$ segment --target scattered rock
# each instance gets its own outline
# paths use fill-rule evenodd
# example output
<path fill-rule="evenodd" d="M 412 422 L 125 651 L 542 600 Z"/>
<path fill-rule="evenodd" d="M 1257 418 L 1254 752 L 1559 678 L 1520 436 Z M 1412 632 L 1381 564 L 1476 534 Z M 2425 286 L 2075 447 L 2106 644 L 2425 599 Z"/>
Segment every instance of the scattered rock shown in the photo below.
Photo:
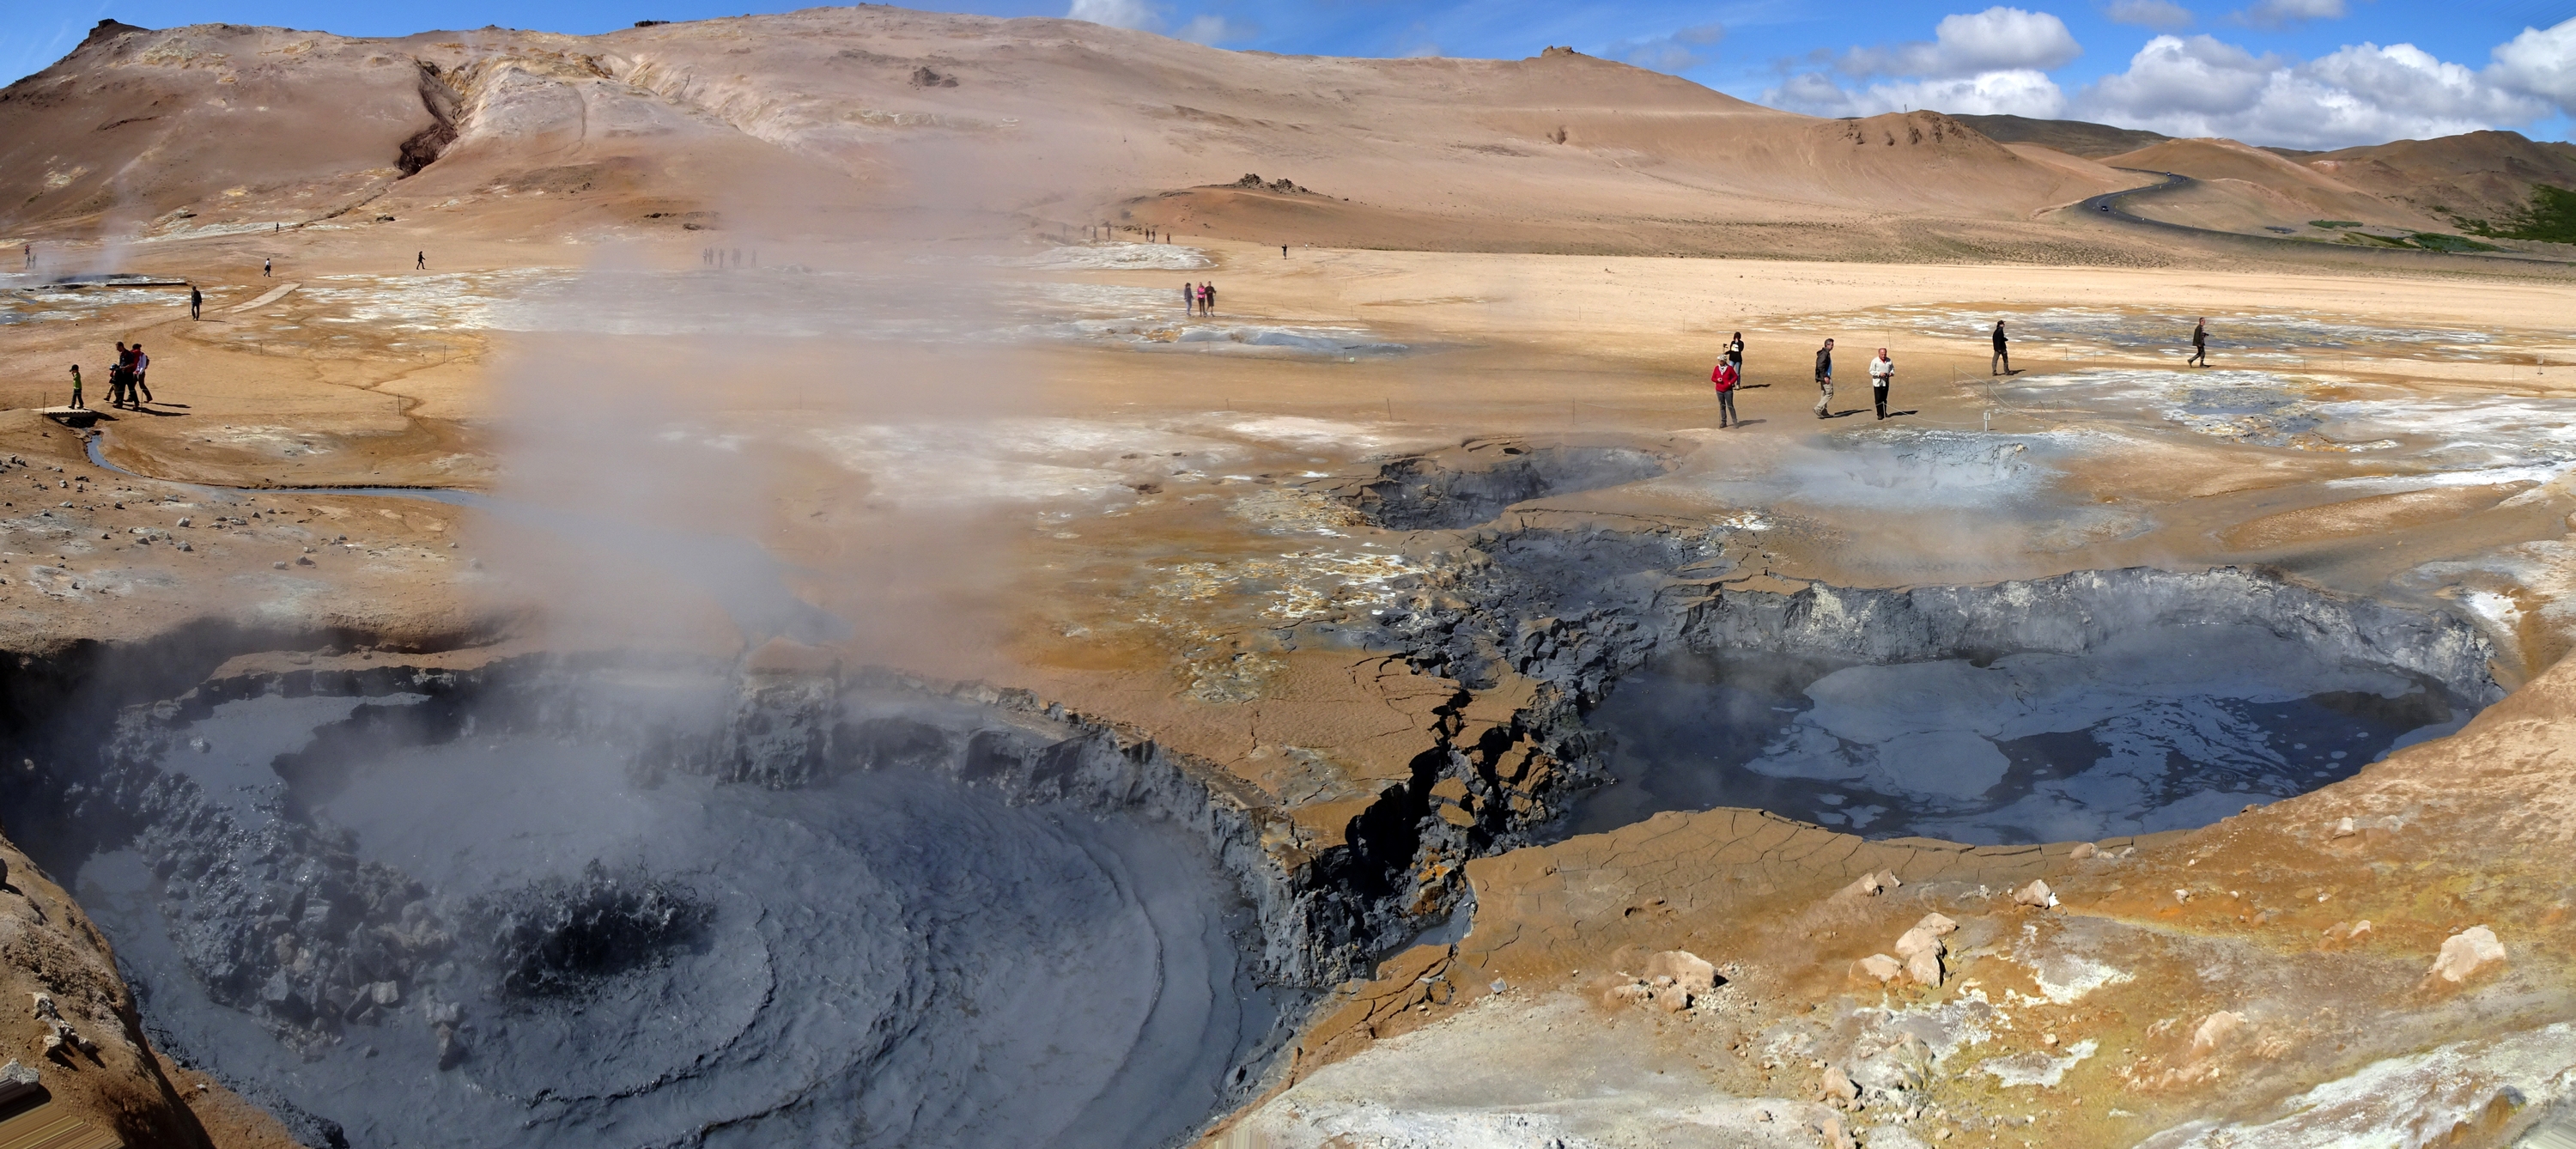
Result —
<path fill-rule="evenodd" d="M 1895 946 L 1896 956 L 1904 962 L 1908 976 L 1917 983 L 1937 987 L 1942 981 L 1943 938 L 1957 929 L 1957 923 L 1940 914 L 1933 913 L 1926 916 L 1899 938 Z"/>
<path fill-rule="evenodd" d="M 943 75 L 926 66 L 920 66 L 915 69 L 910 78 L 910 85 L 917 88 L 932 87 L 953 88 L 959 86 L 955 76 Z"/>
<path fill-rule="evenodd" d="M 1643 975 L 1650 979 L 1669 976 L 1674 984 L 1693 994 L 1704 994 L 1712 991 L 1719 982 L 1714 965 L 1689 951 L 1673 950 L 1658 953 L 1647 959 Z"/>
<path fill-rule="evenodd" d="M 2428 975 L 2456 984 L 2462 982 L 2491 965 L 2503 963 L 2506 959 L 2505 949 L 2489 927 L 2480 924 L 2446 939 Z"/>
<path fill-rule="evenodd" d="M 1854 978 L 1869 977 L 1882 984 L 1894 981 L 1905 972 L 1905 964 L 1886 954 L 1874 954 L 1856 961 L 1852 968 Z"/>
<path fill-rule="evenodd" d="M 2059 904 L 2059 900 L 2043 880 L 2034 879 L 2027 885 L 2015 891 L 2012 896 L 2014 901 L 2019 904 L 2043 909 L 2054 908 Z"/>
<path fill-rule="evenodd" d="M 1820 1093 L 1825 1099 L 1847 1102 L 1857 1100 L 1859 1096 L 1859 1087 L 1840 1066 L 1829 1065 L 1823 1070 L 1820 1081 Z"/>
<path fill-rule="evenodd" d="M 1835 893 L 1835 898 L 1852 899 L 1876 896 L 1899 887 L 1903 884 L 1892 871 L 1882 871 L 1865 875 Z"/>
<path fill-rule="evenodd" d="M 1857 1149 L 1856 1141 L 1844 1129 L 1839 1118 L 1828 1117 L 1815 1129 L 1830 1149 Z"/>
<path fill-rule="evenodd" d="M 2099 852 L 2097 846 L 2090 842 L 2082 842 L 2076 844 L 2070 851 L 2069 855 L 2070 859 L 2080 861 L 2095 857 Z"/>
<path fill-rule="evenodd" d="M 2330 839 L 2339 839 L 2354 836 L 2360 832 L 2354 819 L 2350 817 L 2343 817 L 2335 824 L 2329 835 Z"/>
<path fill-rule="evenodd" d="M 2231 1011 L 2219 1011 L 2208 1015 L 2195 1031 L 2192 1047 L 2195 1053 L 2214 1049 L 2246 1024 L 2246 1020 L 2241 1014 Z"/>

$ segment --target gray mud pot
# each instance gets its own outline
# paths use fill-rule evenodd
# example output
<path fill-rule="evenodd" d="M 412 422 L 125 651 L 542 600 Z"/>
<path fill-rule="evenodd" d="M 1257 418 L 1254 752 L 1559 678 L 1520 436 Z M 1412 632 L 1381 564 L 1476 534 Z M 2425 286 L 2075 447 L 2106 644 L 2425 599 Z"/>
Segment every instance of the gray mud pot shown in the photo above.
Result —
<path fill-rule="evenodd" d="M 1988 660 L 1959 659 L 1833 668 L 1768 657 L 1668 658 L 1624 679 L 1587 721 L 1614 736 L 1609 769 L 1617 780 L 1577 807 L 1574 832 L 1615 828 L 1662 809 L 1756 807 L 1874 837 L 1918 835 L 1981 844 L 2082 840 L 2206 825 L 2252 804 L 2292 796 L 2348 776 L 2394 748 L 2455 731 L 2471 710 L 2441 685 L 2390 667 L 2320 657 L 2306 645 L 2257 626 L 2165 625 L 2125 632 L 2084 653 L 2022 652 Z"/>
<path fill-rule="evenodd" d="M 215 703 L 169 704 L 122 732 L 136 834 L 81 862 L 74 884 L 130 972 L 154 1040 L 278 1112 L 309 1142 L 366 1145 L 1152 1146 L 1186 1138 L 1257 1076 L 1296 1000 L 1256 982 L 1260 936 L 1251 901 L 1201 832 L 1078 777 L 1116 771 L 1116 749 L 958 702 L 803 693 L 783 707 L 693 676 L 547 684 L 493 705 L 425 694 L 290 698 L 261 687 Z"/>
<path fill-rule="evenodd" d="M 1553 687 L 1559 708 L 1529 718 L 1536 736 L 1591 787 L 1546 834 L 1606 832 L 1665 810 L 1753 807 L 1874 837 L 1925 836 L 1982 845 L 2062 841 L 2194 827 L 2346 777 L 2396 748 L 2452 732 L 2503 694 L 2491 676 L 2492 645 L 2464 620 L 2301 586 L 2260 571 L 2124 569 L 1987 585 L 1869 589 L 1810 584 L 1794 593 L 1731 588 L 1723 581 L 1751 546 L 1725 530 L 1492 530 L 1467 540 L 1474 558 L 1441 572 L 1442 583 L 1381 616 L 1382 635 L 1420 667 L 1483 688 L 1514 672 Z"/>

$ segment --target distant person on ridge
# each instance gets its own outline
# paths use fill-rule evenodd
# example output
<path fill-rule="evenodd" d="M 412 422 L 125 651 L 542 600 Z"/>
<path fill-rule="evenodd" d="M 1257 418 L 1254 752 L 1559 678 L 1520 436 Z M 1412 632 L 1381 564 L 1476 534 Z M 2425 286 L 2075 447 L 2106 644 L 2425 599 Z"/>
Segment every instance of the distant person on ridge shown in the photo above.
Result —
<path fill-rule="evenodd" d="M 200 319 L 203 299 L 201 290 L 192 284 L 191 286 L 190 305 L 192 321 Z"/>
<path fill-rule="evenodd" d="M 69 406 L 75 409 L 85 409 L 85 404 L 83 398 L 83 384 L 79 366 L 74 364 L 70 366 L 71 384 L 71 395 Z"/>
<path fill-rule="evenodd" d="M 1722 357 L 1712 371 L 1712 381 L 1719 402 L 1722 428 L 1739 425 L 1741 421 L 1736 412 L 1734 395 L 1740 376 L 1734 365 Z"/>
<path fill-rule="evenodd" d="M 2205 317 L 2199 317 L 2196 321 L 2191 340 L 2194 350 L 2193 356 L 2186 360 L 2186 365 L 2197 365 L 2204 368 L 2208 367 L 2207 358 L 2207 334 L 2205 326 Z"/>
<path fill-rule="evenodd" d="M 1815 356 L 1815 380 L 1819 388 L 1819 399 L 1815 409 L 1818 419 L 1830 418 L 1830 405 L 1833 393 L 1832 362 L 1832 353 L 1835 341 L 1828 337 Z"/>
<path fill-rule="evenodd" d="M 1877 356 L 1868 366 L 1877 418 L 1883 420 L 1888 417 L 1887 400 L 1894 369 L 1887 347 L 1877 349 Z"/>
<path fill-rule="evenodd" d="M 2015 374 L 2009 363 L 2008 340 L 2005 331 L 2005 321 L 1997 320 L 1992 332 L 1992 343 L 1993 353 L 1990 365 L 1990 374 L 2005 375 Z"/>

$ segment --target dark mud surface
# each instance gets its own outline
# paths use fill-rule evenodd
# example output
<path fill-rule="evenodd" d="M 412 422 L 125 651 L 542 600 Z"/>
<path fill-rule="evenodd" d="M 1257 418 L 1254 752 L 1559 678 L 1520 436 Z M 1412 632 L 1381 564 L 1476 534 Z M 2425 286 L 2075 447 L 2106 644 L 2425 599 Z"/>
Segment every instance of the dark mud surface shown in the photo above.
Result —
<path fill-rule="evenodd" d="M 2322 657 L 2300 642 L 2257 627 L 2170 625 L 2137 629 L 2081 654 L 2035 652 L 1878 665 L 1838 666 L 1770 656 L 1669 657 L 1623 679 L 1586 721 L 1611 735 L 1610 772 L 1618 781 L 1589 795 L 1573 813 L 1571 832 L 1605 831 L 1667 809 L 1751 806 L 1873 837 L 1926 836 L 1982 844 L 2083 840 L 2204 825 L 2252 804 L 2292 796 L 2349 776 L 2394 748 L 2454 731 L 2473 711 L 2438 684 L 2391 668 Z"/>
<path fill-rule="evenodd" d="M 656 767 L 618 739 L 546 735 L 522 724 L 411 719 L 431 699 L 264 696 L 225 702 L 167 732 L 153 820 L 131 844 L 87 858 L 75 884 L 137 986 L 154 1040 L 282 1114 L 307 1140 L 365 1145 L 591 1145 L 1150 1146 L 1188 1136 L 1260 1069 L 1290 998 L 1255 983 L 1253 909 L 1203 839 L 1146 812 L 1068 801 L 1026 801 L 958 774 L 955 756 L 1067 761 L 1067 751 L 973 713 L 877 715 L 864 760 L 748 764 L 768 785 Z M 793 747 L 769 728 L 733 746 Z"/>

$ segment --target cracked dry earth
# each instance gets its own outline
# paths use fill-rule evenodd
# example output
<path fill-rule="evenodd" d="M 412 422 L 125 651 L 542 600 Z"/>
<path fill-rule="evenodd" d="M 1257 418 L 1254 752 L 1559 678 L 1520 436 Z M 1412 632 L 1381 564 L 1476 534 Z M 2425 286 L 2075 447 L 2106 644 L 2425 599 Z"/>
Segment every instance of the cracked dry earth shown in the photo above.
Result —
<path fill-rule="evenodd" d="M 518 436 L 454 375 L 402 374 L 408 347 L 339 344 L 347 378 L 259 372 L 216 336 L 172 344 L 171 366 L 206 365 L 200 413 L 86 439 L 27 411 L 0 416 L 13 717 L 11 990 L 43 993 L 100 1052 L 47 1059 L 33 1016 L 8 1036 L 63 1106 L 142 1145 L 183 1112 L 217 1144 L 329 1140 L 399 1122 L 292 1084 L 300 1059 L 361 1081 L 372 1049 L 446 1090 L 550 1072 L 509 1043 L 510 1003 L 473 997 L 473 954 L 428 941 L 488 890 L 376 885 L 259 928 L 243 988 L 179 1020 L 193 961 L 114 936 L 187 898 L 143 860 L 220 808 L 180 727 L 220 700 L 399 707 L 540 666 L 697 666 L 740 704 L 670 734 L 671 785 L 821 796 L 847 764 L 965 780 L 1026 804 L 959 824 L 1014 826 L 1064 808 L 1179 830 L 1134 855 L 1215 884 L 1173 896 L 1210 925 L 1148 935 L 1207 960 L 1208 1001 L 1278 1003 L 1152 1045 L 1202 1051 L 1167 1065 L 1125 1046 L 1100 1061 L 1189 1082 L 1198 1110 L 1146 1138 L 1279 1145 L 2504 1145 L 2565 1114 L 2571 1091 L 2567 841 L 2570 449 L 2549 383 L 2439 373 L 2549 343 L 2536 325 L 2477 324 L 2470 301 L 2426 376 L 2391 358 L 2186 377 L 2096 314 L 2066 321 L 2064 364 L 2012 380 L 1946 379 L 1947 344 L 1906 349 L 1916 420 L 1811 422 L 1793 370 L 1745 393 L 1754 428 L 1714 430 L 1683 338 L 1616 365 L 1478 313 L 1375 325 L 1375 358 L 1277 344 L 1140 346 L 1072 324 L 1026 355 L 1052 382 L 994 412 L 779 405 L 750 391 L 676 400 L 636 423 L 530 396 L 553 438 Z M 1329 253 L 1329 269 L 1281 271 L 1215 243 L 1204 252 L 1280 330 L 1345 323 L 1368 293 L 1452 297 L 1443 276 L 1493 278 L 1409 253 Z M 235 807 L 285 820 L 270 881 L 387 861 L 349 790 L 301 791 L 299 734 L 245 771 Z M 481 327 L 504 301 L 445 314 L 352 280 L 289 303 L 303 324 L 390 306 L 476 363 L 483 339 L 543 349 L 558 331 Z M 647 492 L 629 504 L 509 482 L 509 462 L 561 481 L 594 466 Z M 1140 290 L 1163 274 L 1054 259 L 1034 279 Z M 390 490 L 229 490 L 263 483 L 457 485 L 490 500 L 465 506 Z M 868 334 L 794 336 L 799 362 L 855 361 L 890 346 Z M 1901 303 L 1972 310 L 1955 278 L 1889 276 Z M 1113 954 L 1085 958 L 1056 1002 L 1116 999 Z M 617 364 L 689 359 L 689 337 L 623 335 Z M 607 763 L 594 791 L 654 811 L 670 799 Z M 674 954 L 602 976 L 639 986 L 731 951 Z M 292 394 L 315 414 L 283 439 L 247 413 Z M 520 1115 L 577 1141 L 601 1128 L 576 1106 Z M 1803 337 L 1783 315 L 1745 323 L 1763 348 Z M 125 918 L 96 933 L 53 881 Z M 420 389 L 398 426 L 376 387 Z M 1465 399 L 1423 381 L 1474 377 L 1491 390 Z M 115 308 L 43 334 L 111 331 Z M 640 731 L 590 716 L 604 746 Z M 1564 410 L 1562 378 L 1603 402 Z M 2337 332 L 2371 320 L 2357 291 Z"/>

